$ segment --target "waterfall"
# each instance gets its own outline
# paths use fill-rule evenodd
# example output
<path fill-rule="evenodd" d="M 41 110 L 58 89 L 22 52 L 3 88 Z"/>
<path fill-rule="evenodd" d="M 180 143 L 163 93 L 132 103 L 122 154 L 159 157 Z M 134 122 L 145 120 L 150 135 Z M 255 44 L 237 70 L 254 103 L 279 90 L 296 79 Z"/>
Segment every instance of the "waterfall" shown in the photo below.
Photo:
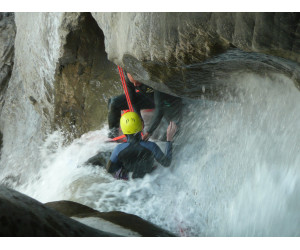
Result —
<path fill-rule="evenodd" d="M 141 179 L 117 180 L 107 173 L 103 167 L 88 166 L 84 163 L 99 151 L 112 151 L 116 144 L 105 142 L 108 129 L 106 124 L 102 129 L 89 132 L 67 144 L 63 131 L 57 130 L 53 132 L 50 127 L 54 124 L 53 89 L 55 73 L 66 34 L 63 26 L 70 23 L 62 21 L 63 13 L 16 13 L 17 33 L 15 43 L 15 58 L 12 76 L 6 92 L 5 103 L 1 114 L 0 127 L 3 134 L 3 146 L 0 163 L 0 183 L 9 186 L 42 202 L 62 200 L 72 200 L 104 212 L 117 210 L 137 215 L 178 235 L 185 236 L 299 236 L 300 218 L 299 212 L 300 176 L 300 158 L 299 153 L 300 131 L 300 91 L 295 87 L 294 74 L 280 74 L 277 67 L 282 61 L 271 64 L 263 70 L 259 67 L 267 61 L 263 58 L 260 65 L 255 65 L 256 53 L 246 53 L 244 60 L 239 59 L 234 62 L 239 70 L 226 70 L 232 66 L 228 63 L 230 58 L 222 61 L 221 69 L 230 76 L 225 84 L 235 91 L 228 93 L 226 98 L 216 101 L 201 99 L 185 99 L 183 125 L 174 145 L 173 161 L 169 169 L 159 166 L 155 171 Z M 256 73 L 249 73 L 248 65 L 255 66 Z M 214 70 L 218 62 L 213 61 L 208 68 Z M 292 72 L 291 67 L 283 65 L 286 72 Z M 224 80 L 221 75 L 215 74 L 219 82 Z M 158 142 L 163 151 L 166 143 Z M 262 71 L 271 68 L 275 69 L 269 73 Z M 103 100 L 109 98 L 103 92 Z M 250 65 L 247 55 L 252 56 Z M 207 72 L 206 77 L 212 78 L 211 74 Z M 197 88 L 198 81 L 193 81 Z"/>
<path fill-rule="evenodd" d="M 15 56 L 13 72 L 8 88 L 6 92 L 5 103 L 1 115 L 1 129 L 3 132 L 3 146 L 1 159 L 2 175 L 8 181 L 12 180 L 17 183 L 25 182 L 27 178 L 32 178 L 26 174 L 39 168 L 40 164 L 40 160 L 37 156 L 40 146 L 47 132 L 49 132 L 50 125 L 53 114 L 53 98 L 52 87 L 54 79 L 54 73 L 59 55 L 60 37 L 58 33 L 59 21 L 62 14 L 56 13 L 17 13 L 15 19 L 17 30 L 17 34 L 15 40 Z"/>
<path fill-rule="evenodd" d="M 233 75 L 229 83 L 236 88 L 238 94 L 226 101 L 216 102 L 204 100 L 189 100 L 185 107 L 184 126 L 175 144 L 174 158 L 170 168 L 160 167 L 145 178 L 126 181 L 116 180 L 101 167 L 84 166 L 84 162 L 98 151 L 111 151 L 116 144 L 105 143 L 107 128 L 87 133 L 68 146 L 63 146 L 63 136 L 58 131 L 49 136 L 39 153 L 43 163 L 39 173 L 31 173 L 34 178 L 25 185 L 18 187 L 25 193 L 44 202 L 65 199 L 76 201 L 92 207 L 100 211 L 119 210 L 137 215 L 179 235 L 196 236 L 299 236 L 299 226 L 300 220 L 298 195 L 300 191 L 300 177 L 299 166 L 300 158 L 298 154 L 300 135 L 296 130 L 300 125 L 300 94 L 291 79 L 279 74 L 274 74 L 264 77 L 247 73 Z M 158 143 L 164 150 L 164 142 Z"/>

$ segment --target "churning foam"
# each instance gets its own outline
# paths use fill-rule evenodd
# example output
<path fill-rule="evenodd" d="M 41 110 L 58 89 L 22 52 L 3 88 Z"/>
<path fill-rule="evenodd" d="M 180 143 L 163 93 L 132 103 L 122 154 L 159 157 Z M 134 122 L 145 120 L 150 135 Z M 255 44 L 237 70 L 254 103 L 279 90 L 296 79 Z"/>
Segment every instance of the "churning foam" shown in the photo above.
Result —
<path fill-rule="evenodd" d="M 263 77 L 251 74 L 234 75 L 230 82 L 236 89 L 237 94 L 228 101 L 216 102 L 195 100 L 185 107 L 184 125 L 177 140 L 172 166 L 168 168 L 160 167 L 145 178 L 126 181 L 115 180 L 100 167 L 81 166 L 85 161 L 99 150 L 106 151 L 112 150 L 115 144 L 103 143 L 108 128 L 86 134 L 66 147 L 62 146 L 63 137 L 57 132 L 49 137 L 41 151 L 44 164 L 35 180 L 19 189 L 43 202 L 66 199 L 82 203 L 100 211 L 119 210 L 137 215 L 179 235 L 186 236 L 299 236 L 300 218 L 300 204 L 299 200 L 300 188 L 300 158 L 299 153 L 300 129 L 300 94 L 291 80 L 281 75 L 272 75 Z M 161 147 L 164 151 L 164 143 L 160 143 Z"/>

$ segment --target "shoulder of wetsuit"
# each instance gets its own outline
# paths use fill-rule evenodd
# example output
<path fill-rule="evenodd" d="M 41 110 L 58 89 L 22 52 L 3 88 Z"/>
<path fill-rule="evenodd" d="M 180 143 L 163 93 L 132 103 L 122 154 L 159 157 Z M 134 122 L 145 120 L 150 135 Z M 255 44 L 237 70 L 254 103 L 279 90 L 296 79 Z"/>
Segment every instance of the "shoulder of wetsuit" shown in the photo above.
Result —
<path fill-rule="evenodd" d="M 155 151 L 158 146 L 155 142 L 149 141 L 140 141 L 140 145 L 148 149 L 153 152 Z"/>

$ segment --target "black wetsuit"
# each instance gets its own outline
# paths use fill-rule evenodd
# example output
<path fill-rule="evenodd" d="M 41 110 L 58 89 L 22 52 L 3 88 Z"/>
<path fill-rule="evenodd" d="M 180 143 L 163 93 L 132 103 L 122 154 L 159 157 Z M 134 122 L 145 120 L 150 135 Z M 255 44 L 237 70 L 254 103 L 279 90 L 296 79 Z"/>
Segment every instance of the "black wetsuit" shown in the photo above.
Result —
<path fill-rule="evenodd" d="M 106 168 L 108 172 L 113 174 L 117 174 L 116 178 L 126 178 L 129 172 L 132 172 L 132 178 L 142 178 L 146 174 L 152 172 L 154 169 L 154 159 L 162 165 L 166 167 L 170 165 L 172 160 L 172 142 L 167 142 L 166 149 L 166 156 L 164 154 L 156 143 L 148 141 L 142 141 L 140 133 L 134 136 L 127 136 L 128 142 L 117 145 L 112 154 Z"/>
<path fill-rule="evenodd" d="M 145 109 L 155 109 L 155 111 L 148 130 L 145 132 L 153 133 L 160 123 L 162 116 L 166 118 L 167 122 L 173 121 L 179 126 L 180 126 L 182 111 L 182 102 L 181 98 L 166 94 L 158 91 L 144 84 L 140 86 L 135 87 L 129 80 L 126 73 L 124 73 L 127 87 L 130 98 L 134 111 L 140 115 L 140 110 Z M 108 125 L 111 131 L 117 130 L 119 126 L 121 114 L 121 110 L 129 110 L 125 94 L 109 99 Z M 136 92 L 137 89 L 140 92 Z"/>

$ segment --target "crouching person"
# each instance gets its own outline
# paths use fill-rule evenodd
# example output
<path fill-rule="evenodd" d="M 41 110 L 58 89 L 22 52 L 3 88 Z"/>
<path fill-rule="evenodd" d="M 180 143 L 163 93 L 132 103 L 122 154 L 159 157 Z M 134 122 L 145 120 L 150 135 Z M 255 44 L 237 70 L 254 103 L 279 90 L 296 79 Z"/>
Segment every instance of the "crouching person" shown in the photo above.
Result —
<path fill-rule="evenodd" d="M 108 172 L 114 174 L 116 178 L 123 179 L 128 179 L 128 174 L 132 171 L 132 178 L 142 178 L 144 175 L 153 171 L 155 160 L 165 167 L 170 166 L 172 159 L 172 143 L 173 137 L 177 130 L 176 124 L 172 121 L 170 123 L 167 130 L 167 135 L 166 152 L 164 154 L 156 143 L 148 141 L 143 141 L 142 138 L 141 133 L 143 129 L 143 124 L 139 115 L 134 112 L 127 112 L 120 118 L 120 124 L 123 134 L 125 134 L 127 138 L 127 142 L 118 145 L 113 151 L 106 168 Z"/>

